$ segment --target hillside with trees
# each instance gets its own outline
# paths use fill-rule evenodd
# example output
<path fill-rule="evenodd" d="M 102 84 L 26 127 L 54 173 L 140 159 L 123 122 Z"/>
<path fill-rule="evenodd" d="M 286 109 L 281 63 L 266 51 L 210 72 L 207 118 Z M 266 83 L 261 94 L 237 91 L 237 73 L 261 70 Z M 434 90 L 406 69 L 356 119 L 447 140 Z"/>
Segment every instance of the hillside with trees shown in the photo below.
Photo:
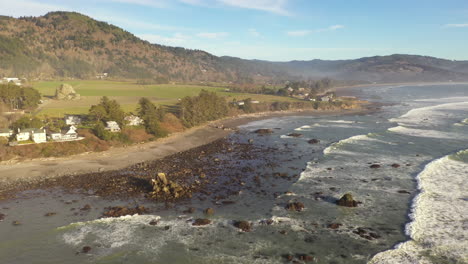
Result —
<path fill-rule="evenodd" d="M 220 82 L 242 84 L 252 83 L 274 85 L 282 85 L 289 80 L 300 80 L 328 78 L 345 81 L 383 82 L 422 81 L 468 81 L 468 61 L 454 61 L 422 56 L 401 55 L 381 56 L 350 60 L 329 61 L 317 60 L 307 61 L 273 62 L 254 60 L 247 60 L 231 57 L 218 57 L 203 51 L 164 46 L 147 42 L 120 28 L 75 12 L 52 12 L 43 16 L 15 18 L 0 16 L 0 76 L 14 76 L 31 79 L 65 79 L 69 78 L 90 79 L 101 77 L 117 79 L 135 79 L 142 83 L 166 83 L 171 82 L 194 83 Z"/>

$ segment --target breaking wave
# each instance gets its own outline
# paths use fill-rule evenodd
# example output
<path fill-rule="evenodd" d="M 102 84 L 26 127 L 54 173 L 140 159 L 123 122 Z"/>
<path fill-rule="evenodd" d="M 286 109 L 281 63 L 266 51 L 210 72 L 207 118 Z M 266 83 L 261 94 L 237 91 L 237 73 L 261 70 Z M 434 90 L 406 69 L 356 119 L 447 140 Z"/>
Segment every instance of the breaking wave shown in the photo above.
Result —
<path fill-rule="evenodd" d="M 392 263 L 468 263 L 468 257 L 468 217 L 468 197 L 466 192 L 468 185 L 466 178 L 468 174 L 468 149 L 452 155 L 443 157 L 428 164 L 425 168 L 417 177 L 420 194 L 414 199 L 410 215 L 411 221 L 406 227 L 406 231 L 411 240 L 397 245 L 395 249 L 377 254 L 370 262 L 371 264 Z"/>

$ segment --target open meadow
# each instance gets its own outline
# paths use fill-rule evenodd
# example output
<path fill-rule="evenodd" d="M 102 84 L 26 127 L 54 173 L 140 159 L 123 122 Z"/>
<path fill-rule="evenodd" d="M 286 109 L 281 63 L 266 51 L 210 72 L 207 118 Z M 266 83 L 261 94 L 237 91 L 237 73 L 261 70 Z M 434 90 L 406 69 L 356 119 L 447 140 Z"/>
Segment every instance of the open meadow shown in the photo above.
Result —
<path fill-rule="evenodd" d="M 226 88 L 209 86 L 193 85 L 168 84 L 154 85 L 144 85 L 138 84 L 134 81 L 85 80 L 73 80 L 69 81 L 44 81 L 32 83 L 32 86 L 40 92 L 44 98 L 44 102 L 38 109 L 36 114 L 41 115 L 46 115 L 52 117 L 60 117 L 66 114 L 86 114 L 92 105 L 97 104 L 103 95 L 116 100 L 120 103 L 124 111 L 129 112 L 133 112 L 137 109 L 138 100 L 142 97 L 146 97 L 157 105 L 165 105 L 169 106 L 177 104 L 178 100 L 186 96 L 195 96 L 203 89 L 209 91 L 213 91 L 226 97 L 227 101 L 240 100 L 251 98 L 263 102 L 286 101 L 297 101 L 296 99 L 285 97 L 266 95 L 225 92 Z M 72 85 L 76 92 L 81 95 L 81 99 L 73 101 L 61 101 L 53 99 L 56 90 L 63 82 Z"/>

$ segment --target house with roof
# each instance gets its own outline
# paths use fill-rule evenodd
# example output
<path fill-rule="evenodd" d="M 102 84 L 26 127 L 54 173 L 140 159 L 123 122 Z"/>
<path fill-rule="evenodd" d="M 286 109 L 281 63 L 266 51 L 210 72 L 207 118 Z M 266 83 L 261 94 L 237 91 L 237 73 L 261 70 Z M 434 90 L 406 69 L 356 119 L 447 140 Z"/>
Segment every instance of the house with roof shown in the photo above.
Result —
<path fill-rule="evenodd" d="M 129 115 L 131 116 L 127 116 L 123 119 L 127 122 L 127 125 L 132 126 L 138 126 L 143 124 L 143 120 L 139 117 L 134 115 Z"/>
<path fill-rule="evenodd" d="M 0 129 L 0 137 L 3 137 L 8 138 L 12 136 L 13 134 L 13 130 L 7 128 L 5 129 Z"/>
<path fill-rule="evenodd" d="M 47 141 L 47 138 L 45 129 L 29 128 L 25 129 L 18 129 L 18 133 L 16 135 L 16 139 L 18 142 L 31 140 L 35 142 L 36 143 L 43 143 Z"/>
<path fill-rule="evenodd" d="M 15 77 L 14 78 L 6 77 L 2 79 L 1 82 L 6 84 L 8 83 L 12 83 L 18 86 L 21 86 L 22 84 L 20 79 Z"/>
<path fill-rule="evenodd" d="M 82 139 L 83 138 L 79 138 L 77 132 L 76 133 L 77 128 L 75 126 L 71 125 L 69 128 L 60 132 L 50 133 L 49 138 L 50 140 L 55 141 L 72 141 L 80 139 Z"/>
<path fill-rule="evenodd" d="M 116 121 L 107 121 L 106 124 L 105 130 L 107 130 L 111 132 L 119 132 L 121 131 L 120 127 Z"/>

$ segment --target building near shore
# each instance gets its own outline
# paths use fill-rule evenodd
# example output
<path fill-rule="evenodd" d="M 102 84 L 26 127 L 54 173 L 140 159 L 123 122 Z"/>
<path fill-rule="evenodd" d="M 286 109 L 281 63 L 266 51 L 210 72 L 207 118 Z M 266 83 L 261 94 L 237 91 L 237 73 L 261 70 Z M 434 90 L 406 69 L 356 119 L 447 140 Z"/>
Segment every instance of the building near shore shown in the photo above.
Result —
<path fill-rule="evenodd" d="M 8 138 L 12 136 L 13 134 L 13 130 L 7 128 L 5 129 L 0 129 L 0 137 L 3 137 Z"/>
<path fill-rule="evenodd" d="M 128 126 L 138 126 L 143 124 L 143 120 L 139 117 L 134 115 L 131 115 L 124 118 L 124 119 L 127 123 Z"/>
<path fill-rule="evenodd" d="M 50 140 L 55 141 L 73 141 L 81 139 L 83 139 L 84 138 L 79 138 L 77 132 L 76 133 L 77 128 L 75 126 L 71 125 L 68 129 L 64 130 L 61 132 L 54 133 L 50 133 L 49 138 Z"/>
<path fill-rule="evenodd" d="M 116 121 L 108 121 L 106 122 L 107 126 L 106 125 L 105 130 L 107 130 L 114 133 L 116 132 L 120 132 L 121 131 L 120 127 Z"/>
<path fill-rule="evenodd" d="M 45 129 L 29 128 L 25 129 L 18 129 L 18 133 L 16 135 L 16 139 L 18 142 L 31 140 L 35 143 L 43 143 L 47 141 L 47 138 Z"/>

